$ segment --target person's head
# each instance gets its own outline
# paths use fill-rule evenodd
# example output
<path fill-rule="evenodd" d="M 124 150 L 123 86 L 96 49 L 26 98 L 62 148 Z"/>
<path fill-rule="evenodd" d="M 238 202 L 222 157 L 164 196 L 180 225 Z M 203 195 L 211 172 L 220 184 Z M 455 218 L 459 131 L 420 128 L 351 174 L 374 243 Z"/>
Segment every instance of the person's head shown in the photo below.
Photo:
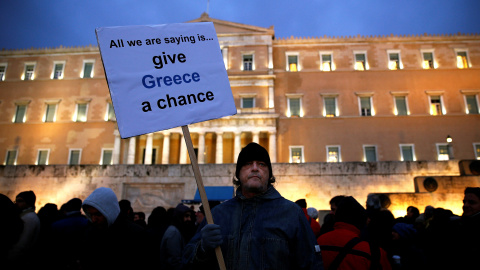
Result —
<path fill-rule="evenodd" d="M 25 191 L 21 192 L 17 195 L 15 200 L 15 204 L 20 210 L 24 210 L 28 208 L 33 208 L 35 209 L 36 196 L 34 192 L 30 190 L 31 191 Z"/>
<path fill-rule="evenodd" d="M 408 208 L 407 206 L 407 211 L 406 215 L 408 218 L 415 219 L 420 215 L 419 209 L 418 208 L 413 206 L 409 206 Z"/>
<path fill-rule="evenodd" d="M 130 201 L 126 199 L 123 199 L 118 202 L 120 209 L 120 214 L 128 219 L 132 221 L 134 220 L 134 212 Z"/>
<path fill-rule="evenodd" d="M 239 154 L 237 161 L 235 176 L 233 180 L 234 185 L 240 187 L 244 196 L 249 197 L 263 193 L 267 190 L 268 186 L 275 182 L 275 178 L 273 175 L 271 162 L 267 150 L 258 144 L 252 142 L 243 148 Z"/>
<path fill-rule="evenodd" d="M 466 217 L 475 215 L 479 213 L 480 213 L 480 187 L 467 187 L 465 190 L 464 194 L 463 207 L 463 216 L 467 216 Z"/>
<path fill-rule="evenodd" d="M 148 225 L 151 226 L 156 227 L 168 224 L 169 223 L 169 219 L 167 217 L 167 211 L 164 207 L 160 206 L 158 206 L 154 208 L 148 218 Z"/>
<path fill-rule="evenodd" d="M 304 208 L 306 209 L 307 208 L 307 204 L 305 199 L 300 199 L 294 202 L 299 206 L 299 207 L 303 209 Z"/>
<path fill-rule="evenodd" d="M 307 213 L 311 218 L 316 220 L 318 217 L 318 210 L 312 207 L 308 207 L 310 208 L 307 208 Z"/>
<path fill-rule="evenodd" d="M 82 202 L 82 200 L 78 198 L 73 198 L 66 203 L 65 204 L 63 210 L 65 210 L 66 213 L 72 212 L 76 212 L 81 210 Z"/>
<path fill-rule="evenodd" d="M 175 208 L 174 213 L 174 219 L 176 224 L 187 223 L 192 223 L 194 214 L 192 210 L 187 206 L 183 204 L 179 203 Z"/>
<path fill-rule="evenodd" d="M 143 212 L 135 212 L 134 215 L 134 221 L 141 220 L 145 221 L 145 213 Z"/>
<path fill-rule="evenodd" d="M 331 213 L 334 214 L 336 213 L 337 207 L 337 206 L 342 199 L 346 197 L 343 195 L 338 195 L 331 198 L 331 200 L 329 202 L 331 209 Z"/>
<path fill-rule="evenodd" d="M 199 224 L 202 222 L 205 217 L 205 213 L 203 209 L 203 205 L 201 205 L 199 210 L 195 213 L 196 219 L 196 223 Z"/>
<path fill-rule="evenodd" d="M 367 213 L 364 207 L 358 203 L 356 199 L 350 196 L 347 196 L 340 201 L 337 206 L 337 209 L 335 214 L 335 218 L 337 222 L 344 222 L 353 225 L 359 229 L 361 229 L 365 226 L 367 219 Z"/>
<path fill-rule="evenodd" d="M 88 219 L 98 228 L 106 229 L 112 225 L 120 214 L 120 208 L 116 194 L 114 193 L 112 189 L 104 187 L 100 187 L 93 191 L 83 202 L 82 207 Z"/>

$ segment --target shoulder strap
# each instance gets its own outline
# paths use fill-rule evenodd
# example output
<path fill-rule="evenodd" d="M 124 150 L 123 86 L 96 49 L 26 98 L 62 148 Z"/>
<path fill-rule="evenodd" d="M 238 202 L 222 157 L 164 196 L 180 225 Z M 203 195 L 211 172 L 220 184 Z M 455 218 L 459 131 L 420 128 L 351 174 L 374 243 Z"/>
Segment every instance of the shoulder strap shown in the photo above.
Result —
<path fill-rule="evenodd" d="M 357 244 L 362 241 L 360 238 L 356 237 L 354 238 L 353 238 L 341 249 L 339 253 L 335 258 L 331 265 L 330 264 L 329 270 L 334 270 L 338 268 L 340 264 L 351 249 Z"/>

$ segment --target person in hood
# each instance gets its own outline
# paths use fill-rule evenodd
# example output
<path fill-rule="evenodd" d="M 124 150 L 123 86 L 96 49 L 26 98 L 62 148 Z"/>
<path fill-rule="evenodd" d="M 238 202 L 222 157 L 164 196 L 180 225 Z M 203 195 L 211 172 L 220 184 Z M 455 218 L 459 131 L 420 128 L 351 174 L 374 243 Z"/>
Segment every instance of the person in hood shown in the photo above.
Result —
<path fill-rule="evenodd" d="M 160 251 L 160 261 L 163 269 L 168 270 L 180 270 L 182 267 L 181 258 L 182 260 L 182 252 L 185 246 L 192 237 L 196 230 L 194 218 L 194 211 L 185 205 L 183 204 L 178 204 L 175 209 L 174 212 L 172 225 L 167 228 L 161 242 Z"/>
<path fill-rule="evenodd" d="M 149 265 L 147 253 L 147 235 L 145 229 L 131 221 L 125 216 L 120 214 L 120 209 L 119 202 L 116 195 L 111 188 L 101 187 L 96 189 L 83 201 L 82 208 L 89 221 L 83 237 L 80 260 L 81 269 L 140 269 Z"/>
<path fill-rule="evenodd" d="M 256 143 L 250 143 L 242 149 L 238 157 L 235 175 L 233 182 L 237 188 L 235 197 L 216 206 L 211 210 L 215 224 L 206 224 L 192 239 L 184 249 L 183 262 L 187 267 L 191 266 L 198 269 L 218 269 L 219 265 L 216 259 L 215 248 L 220 247 L 224 258 L 226 268 L 233 270 L 274 269 L 278 270 L 287 269 L 323 269 L 323 265 L 321 255 L 311 228 L 307 221 L 303 212 L 295 203 L 282 197 L 272 184 L 275 180 L 269 155 L 265 148 Z"/>

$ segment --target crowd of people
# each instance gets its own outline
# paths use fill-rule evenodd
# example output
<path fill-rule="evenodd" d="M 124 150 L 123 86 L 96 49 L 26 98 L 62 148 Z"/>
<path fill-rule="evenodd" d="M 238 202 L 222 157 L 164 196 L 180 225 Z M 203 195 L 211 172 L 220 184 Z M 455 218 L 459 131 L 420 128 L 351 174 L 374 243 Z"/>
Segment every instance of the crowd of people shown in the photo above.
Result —
<path fill-rule="evenodd" d="M 234 184 L 237 188 L 235 197 L 223 203 L 213 202 L 208 204 L 215 224 L 207 224 L 203 206 L 197 211 L 181 203 L 174 208 L 156 207 L 146 219 L 144 212 L 135 212 L 128 200 L 119 200 L 112 189 L 105 187 L 96 188 L 86 199 L 73 198 L 59 207 L 49 202 L 36 212 L 35 206 L 36 198 L 34 191 L 22 191 L 13 200 L 0 193 L 0 208 L 2 219 L 0 223 L 0 259 L 2 269 L 28 269 L 37 268 L 60 269 L 139 269 L 153 266 L 157 269 L 293 269 L 464 269 L 477 264 L 476 257 L 480 252 L 480 187 L 467 187 L 464 192 L 463 215 L 457 216 L 448 209 L 427 206 L 421 211 L 413 205 L 408 207 L 405 217 L 395 218 L 378 195 L 371 194 L 363 204 L 351 196 L 341 195 L 330 198 L 331 211 L 320 221 L 317 209 L 307 206 L 307 201 L 301 198 L 294 202 L 284 199 L 274 187 L 275 180 L 268 152 L 258 144 L 252 143 L 242 149 L 238 157 L 234 179 Z M 221 250 L 223 258 L 219 261 L 217 249 Z"/>

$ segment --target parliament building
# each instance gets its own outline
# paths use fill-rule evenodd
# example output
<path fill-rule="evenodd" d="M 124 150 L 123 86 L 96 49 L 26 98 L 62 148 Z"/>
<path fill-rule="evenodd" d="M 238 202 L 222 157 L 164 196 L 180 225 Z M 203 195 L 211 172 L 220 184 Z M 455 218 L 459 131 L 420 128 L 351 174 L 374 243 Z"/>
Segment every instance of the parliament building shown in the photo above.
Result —
<path fill-rule="evenodd" d="M 235 163 L 240 149 L 250 142 L 257 142 L 268 149 L 273 163 L 345 162 L 467 160 L 480 159 L 480 34 L 381 36 L 317 37 L 276 37 L 274 27 L 267 28 L 214 19 L 205 14 L 191 22 L 214 22 L 237 111 L 236 115 L 193 124 L 189 128 L 199 164 Z M 98 46 L 89 46 L 0 50 L 0 165 L 103 164 L 186 164 L 190 162 L 181 127 L 124 139 L 120 137 Z"/>

